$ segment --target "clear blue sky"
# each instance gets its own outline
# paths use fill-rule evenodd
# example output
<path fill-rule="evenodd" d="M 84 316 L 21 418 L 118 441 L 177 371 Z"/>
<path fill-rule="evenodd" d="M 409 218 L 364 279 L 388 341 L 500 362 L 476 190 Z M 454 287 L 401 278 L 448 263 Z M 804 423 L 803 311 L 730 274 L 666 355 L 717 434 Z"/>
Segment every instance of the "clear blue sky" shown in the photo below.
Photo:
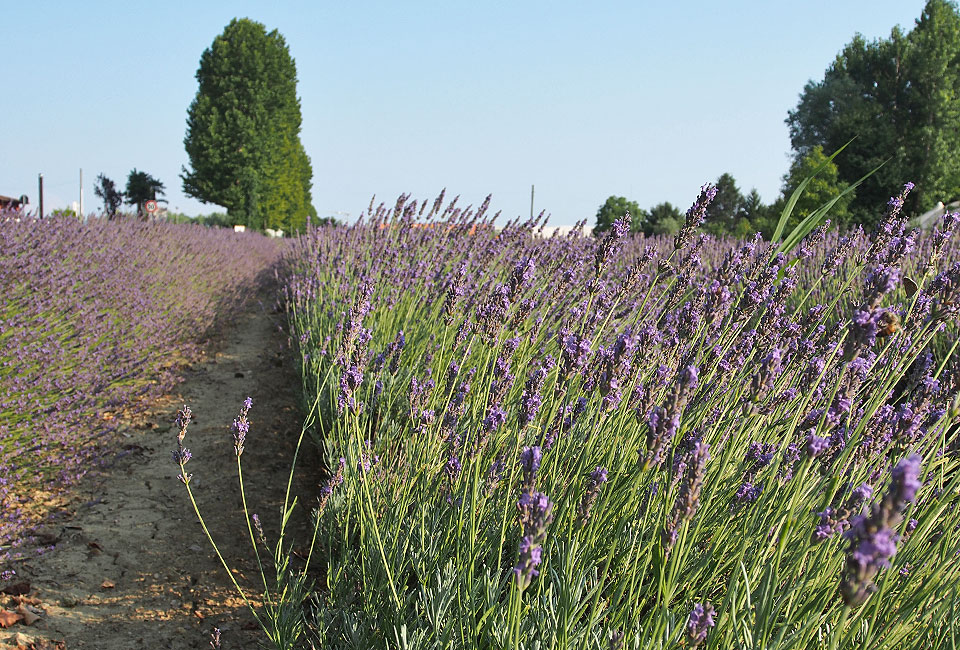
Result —
<path fill-rule="evenodd" d="M 646 208 L 665 199 L 686 210 L 701 184 L 729 171 L 745 193 L 755 186 L 766 203 L 775 199 L 789 162 L 789 137 L 784 120 L 807 80 L 818 79 L 841 48 L 858 32 L 869 38 L 886 37 L 896 24 L 910 30 L 924 5 L 923 0 L 816 0 L 799 3 L 779 0 L 586 2 L 363 2 L 6 2 L 3 11 L 3 54 L 0 65 L 5 97 L 0 106 L 0 194 L 37 196 L 37 173 L 44 173 L 47 211 L 77 200 L 78 168 L 84 168 L 86 211 L 102 207 L 92 192 L 94 176 L 102 172 L 123 185 L 131 168 L 147 171 L 165 183 L 170 207 L 194 215 L 219 209 L 184 196 L 178 172 L 188 162 L 183 147 L 186 111 L 196 92 L 195 73 L 201 53 L 233 17 L 250 17 L 284 34 L 297 65 L 303 114 L 302 140 L 314 167 L 313 201 L 320 215 L 359 215 L 373 194 L 390 202 L 402 191 L 430 199 L 443 187 L 475 204 L 492 192 L 494 207 L 510 217 L 528 213 L 531 183 L 536 186 L 536 210 L 547 209 L 556 225 L 591 219 L 608 195 L 625 195 Z"/>

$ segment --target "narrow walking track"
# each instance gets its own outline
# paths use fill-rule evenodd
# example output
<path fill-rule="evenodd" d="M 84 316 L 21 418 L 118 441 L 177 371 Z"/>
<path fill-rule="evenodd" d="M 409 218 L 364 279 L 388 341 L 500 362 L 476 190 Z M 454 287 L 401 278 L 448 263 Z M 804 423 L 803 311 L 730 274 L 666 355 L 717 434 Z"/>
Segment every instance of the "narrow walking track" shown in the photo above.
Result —
<path fill-rule="evenodd" d="M 169 453 L 176 447 L 175 413 L 185 403 L 195 415 L 184 443 L 194 454 L 187 468 L 193 474 L 192 485 L 205 520 L 242 586 L 255 586 L 260 582 L 242 513 L 230 425 L 247 396 L 252 397 L 251 426 L 242 458 L 249 509 L 259 514 L 271 544 L 275 539 L 293 447 L 300 429 L 295 372 L 284 354 L 285 335 L 277 330 L 283 315 L 272 313 L 267 298 L 262 304 L 255 301 L 227 332 L 216 353 L 185 371 L 185 379 L 174 395 L 159 401 L 141 421 L 124 430 L 125 447 L 113 465 L 87 478 L 63 501 L 40 536 L 50 549 L 18 564 L 16 580 L 30 583 L 25 602 L 42 613 L 42 618 L 28 627 L 21 622 L 0 631 L 0 641 L 26 648 L 94 648 L 101 650 L 140 648 L 209 649 L 209 631 L 217 624 L 223 631 L 223 648 L 235 649 L 256 648 L 263 637 L 206 540 Z"/>

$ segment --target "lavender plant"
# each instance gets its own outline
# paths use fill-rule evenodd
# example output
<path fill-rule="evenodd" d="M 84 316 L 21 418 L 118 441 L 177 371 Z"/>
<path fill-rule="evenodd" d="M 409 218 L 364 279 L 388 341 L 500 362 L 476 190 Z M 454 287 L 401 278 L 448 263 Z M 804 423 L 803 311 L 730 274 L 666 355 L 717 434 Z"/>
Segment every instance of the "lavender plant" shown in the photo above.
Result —
<path fill-rule="evenodd" d="M 173 462 L 181 469 L 178 478 L 185 487 L 188 498 L 208 541 L 236 590 L 265 634 L 269 642 L 278 650 L 289 650 L 297 647 L 304 632 L 303 605 L 309 596 L 308 574 L 312 557 L 312 552 L 301 569 L 295 571 L 290 562 L 292 548 L 286 542 L 286 526 L 297 504 L 296 499 L 290 500 L 289 489 L 281 513 L 281 525 L 276 543 L 271 548 L 258 515 L 249 511 L 244 487 L 241 457 L 250 427 L 248 415 L 253 405 L 252 397 L 244 400 L 239 416 L 231 424 L 240 496 L 250 542 L 261 580 L 260 594 L 256 597 L 239 583 L 214 538 L 204 519 L 191 486 L 193 474 L 186 472 L 186 463 L 191 460 L 192 454 L 183 444 L 192 416 L 190 408 L 185 406 L 178 412 L 175 422 L 177 429 L 177 449 L 171 452 Z M 220 647 L 220 630 L 215 627 L 211 647 Z M 295 458 L 291 468 L 291 478 L 296 465 Z M 316 525 L 311 547 L 315 545 Z"/>
<path fill-rule="evenodd" d="M 32 505 L 38 492 L 49 493 L 65 488 L 97 464 L 111 461 L 120 451 L 119 416 L 133 414 L 175 384 L 178 366 L 198 358 L 208 337 L 239 311 L 262 273 L 274 263 L 280 250 L 276 242 L 260 236 L 242 237 L 229 232 L 184 225 L 92 220 L 85 224 L 70 218 L 35 219 L 19 213 L 0 213 L 0 486 L 0 564 L 10 559 L 8 548 L 25 539 L 43 511 Z"/>
<path fill-rule="evenodd" d="M 959 250 L 951 215 L 935 233 L 910 232 L 893 199 L 877 233 L 836 233 L 809 220 L 778 242 L 717 240 L 696 232 L 713 192 L 703 187 L 678 238 L 630 236 L 620 223 L 602 239 L 536 237 L 542 217 L 495 228 L 486 201 L 477 209 L 402 197 L 393 206 L 372 206 L 356 226 L 311 230 L 285 257 L 285 301 L 313 422 L 309 432 L 325 452 L 337 486 L 324 495 L 314 554 L 324 558 L 310 623 L 316 645 L 347 648 L 606 647 L 935 648 L 954 642 L 955 582 L 960 577 L 957 499 L 960 478 L 954 432 L 960 376 L 955 358 Z M 892 472 L 891 489 L 875 497 L 872 488 Z"/>

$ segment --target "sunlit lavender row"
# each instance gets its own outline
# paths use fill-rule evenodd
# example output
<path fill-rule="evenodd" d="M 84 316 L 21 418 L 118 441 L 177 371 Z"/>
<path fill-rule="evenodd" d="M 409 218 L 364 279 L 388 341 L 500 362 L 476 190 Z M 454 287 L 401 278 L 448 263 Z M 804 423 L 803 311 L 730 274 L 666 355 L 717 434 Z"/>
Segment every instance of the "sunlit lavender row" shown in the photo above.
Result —
<path fill-rule="evenodd" d="M 178 364 L 195 359 L 208 334 L 222 326 L 244 301 L 255 280 L 279 253 L 277 245 L 266 238 L 171 224 L 91 220 L 88 224 L 66 218 L 37 220 L 18 213 L 0 214 L 0 491 L 0 548 L 19 540 L 41 511 L 35 507 L 51 492 L 69 484 L 120 450 L 116 428 L 120 415 L 138 411 L 145 399 L 162 394 L 174 384 Z"/>
<path fill-rule="evenodd" d="M 315 440 L 324 448 L 329 472 L 320 487 L 316 557 L 325 564 L 316 584 L 312 630 L 325 647 L 362 648 L 860 648 L 942 647 L 952 639 L 960 564 L 957 455 L 954 433 L 960 375 L 954 359 L 960 280 L 958 215 L 948 215 L 934 231 L 914 232 L 901 212 L 909 183 L 883 207 L 878 232 L 834 232 L 828 225 L 789 234 L 778 243 L 710 239 L 698 230 L 714 190 L 704 186 L 676 238 L 631 236 L 623 220 L 601 238 L 538 238 L 539 219 L 495 229 L 487 210 L 401 197 L 394 206 L 373 207 L 356 226 L 312 230 L 286 258 L 286 299 Z"/>

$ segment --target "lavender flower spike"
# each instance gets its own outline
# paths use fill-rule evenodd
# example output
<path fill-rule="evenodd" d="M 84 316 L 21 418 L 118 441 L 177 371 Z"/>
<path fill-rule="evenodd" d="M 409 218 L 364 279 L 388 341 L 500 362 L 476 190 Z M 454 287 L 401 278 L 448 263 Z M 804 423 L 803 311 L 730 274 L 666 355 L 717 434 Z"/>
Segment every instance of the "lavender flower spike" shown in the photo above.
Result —
<path fill-rule="evenodd" d="M 581 524 L 584 525 L 589 521 L 591 510 L 599 495 L 600 486 L 608 481 L 608 472 L 606 468 L 598 466 L 590 473 L 585 492 L 580 503 L 578 508 Z"/>
<path fill-rule="evenodd" d="M 542 458 L 542 449 L 538 446 L 528 446 L 523 449 L 520 456 L 520 460 L 525 477 L 526 484 L 532 484 L 534 478 L 540 466 Z"/>
<path fill-rule="evenodd" d="M 177 478 L 186 485 L 192 477 L 192 474 L 187 474 L 184 469 L 184 466 L 192 457 L 191 451 L 183 446 L 183 441 L 189 424 L 192 418 L 192 411 L 185 405 L 182 409 L 178 411 L 175 422 L 178 427 L 177 449 L 171 452 L 173 462 L 181 467 L 181 472 Z"/>
<path fill-rule="evenodd" d="M 857 517 L 845 535 L 851 541 L 847 553 L 843 580 L 840 586 L 841 596 L 846 604 L 854 607 L 862 605 L 876 589 L 874 579 L 879 570 L 890 566 L 890 560 L 897 551 L 896 544 L 900 536 L 894 531 L 902 519 L 902 514 L 908 502 L 913 500 L 921 484 L 919 480 L 920 470 L 920 456 L 913 455 L 898 464 L 892 471 L 892 478 L 890 486 L 882 501 L 874 505 L 869 515 Z"/>
<path fill-rule="evenodd" d="M 542 546 L 546 540 L 547 529 L 553 518 L 552 510 L 554 505 L 544 494 L 531 491 L 522 494 L 518 503 L 523 534 L 520 544 L 520 554 L 518 563 L 514 570 L 518 585 L 521 590 L 525 589 L 529 585 L 533 578 L 539 575 L 539 566 L 542 561 Z"/>
<path fill-rule="evenodd" d="M 248 396 L 243 404 L 241 411 L 237 419 L 235 419 L 232 426 L 233 432 L 235 451 L 238 458 L 243 453 L 245 440 L 246 436 L 249 432 L 249 421 L 247 417 L 248 412 L 252 405 L 252 399 Z"/>
<path fill-rule="evenodd" d="M 686 214 L 686 220 L 684 225 L 677 234 L 674 241 L 676 250 L 680 250 L 686 247 L 692 237 L 695 230 L 705 221 L 707 208 L 709 204 L 713 201 L 717 193 L 717 187 L 709 184 L 705 184 L 701 188 L 699 196 Z"/>
<path fill-rule="evenodd" d="M 715 626 L 715 610 L 709 602 L 704 605 L 699 603 L 695 603 L 688 618 L 687 625 L 687 635 L 692 647 L 696 647 L 705 641 L 708 633 L 709 629 Z"/>

